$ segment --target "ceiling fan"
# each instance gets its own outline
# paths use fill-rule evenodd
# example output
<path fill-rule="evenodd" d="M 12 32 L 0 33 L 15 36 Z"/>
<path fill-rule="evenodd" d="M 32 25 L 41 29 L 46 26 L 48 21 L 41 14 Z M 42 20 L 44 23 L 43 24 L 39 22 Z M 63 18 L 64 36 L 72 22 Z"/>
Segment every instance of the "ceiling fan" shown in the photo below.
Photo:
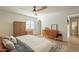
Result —
<path fill-rule="evenodd" d="M 38 9 L 35 5 L 33 8 L 34 15 L 35 14 L 37 17 L 37 12 L 39 12 L 47 8 L 47 6 L 43 6 L 39 8 Z"/>
<path fill-rule="evenodd" d="M 43 10 L 47 8 L 47 6 L 43 6 L 37 9 L 36 5 L 35 7 L 34 5 L 33 10 L 34 11 L 38 12 Z"/>

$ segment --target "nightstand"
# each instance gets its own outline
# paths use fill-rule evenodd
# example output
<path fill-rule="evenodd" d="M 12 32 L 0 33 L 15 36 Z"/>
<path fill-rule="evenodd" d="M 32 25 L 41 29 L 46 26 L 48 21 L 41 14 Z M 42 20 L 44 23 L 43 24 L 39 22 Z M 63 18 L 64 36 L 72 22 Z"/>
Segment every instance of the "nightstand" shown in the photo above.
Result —
<path fill-rule="evenodd" d="M 2 38 L 0 36 L 0 52 L 6 52 L 7 50 L 4 46 L 2 42 Z"/>

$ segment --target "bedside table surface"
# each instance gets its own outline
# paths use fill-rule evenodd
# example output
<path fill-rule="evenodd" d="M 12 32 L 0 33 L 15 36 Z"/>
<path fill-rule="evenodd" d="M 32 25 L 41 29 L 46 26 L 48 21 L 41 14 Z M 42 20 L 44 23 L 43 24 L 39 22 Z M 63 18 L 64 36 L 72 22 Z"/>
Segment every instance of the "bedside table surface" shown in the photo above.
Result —
<path fill-rule="evenodd" d="M 4 46 L 2 42 L 2 38 L 0 36 L 0 52 L 3 52 L 7 50 Z"/>

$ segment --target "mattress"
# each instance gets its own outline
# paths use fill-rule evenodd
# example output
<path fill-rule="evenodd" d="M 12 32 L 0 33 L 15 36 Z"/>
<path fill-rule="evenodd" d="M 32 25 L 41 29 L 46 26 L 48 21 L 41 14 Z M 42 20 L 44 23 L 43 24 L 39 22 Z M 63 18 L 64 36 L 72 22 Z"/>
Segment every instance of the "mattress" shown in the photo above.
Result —
<path fill-rule="evenodd" d="M 20 36 L 16 37 L 17 39 L 24 43 L 24 45 L 26 45 L 27 47 L 27 45 L 31 48 L 36 52 L 49 52 L 54 44 L 45 38 L 43 38 L 31 35 L 22 35 L 24 36 Z"/>

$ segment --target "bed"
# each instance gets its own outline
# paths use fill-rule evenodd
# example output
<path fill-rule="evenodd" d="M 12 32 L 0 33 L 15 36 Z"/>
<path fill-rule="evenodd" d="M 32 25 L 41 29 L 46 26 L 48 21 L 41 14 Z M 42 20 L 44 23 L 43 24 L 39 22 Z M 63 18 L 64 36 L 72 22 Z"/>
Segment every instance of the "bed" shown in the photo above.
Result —
<path fill-rule="evenodd" d="M 53 46 L 54 44 L 45 38 L 43 37 L 39 37 L 31 35 L 24 35 L 22 36 L 17 36 L 16 39 L 24 44 L 24 46 L 29 46 L 33 51 L 38 52 L 49 52 Z"/>
<path fill-rule="evenodd" d="M 23 43 L 19 40 L 17 40 L 17 44 L 15 45 L 15 49 L 8 49 L 7 52 L 33 52 L 35 51 L 26 44 L 25 46 L 24 43 Z"/>

